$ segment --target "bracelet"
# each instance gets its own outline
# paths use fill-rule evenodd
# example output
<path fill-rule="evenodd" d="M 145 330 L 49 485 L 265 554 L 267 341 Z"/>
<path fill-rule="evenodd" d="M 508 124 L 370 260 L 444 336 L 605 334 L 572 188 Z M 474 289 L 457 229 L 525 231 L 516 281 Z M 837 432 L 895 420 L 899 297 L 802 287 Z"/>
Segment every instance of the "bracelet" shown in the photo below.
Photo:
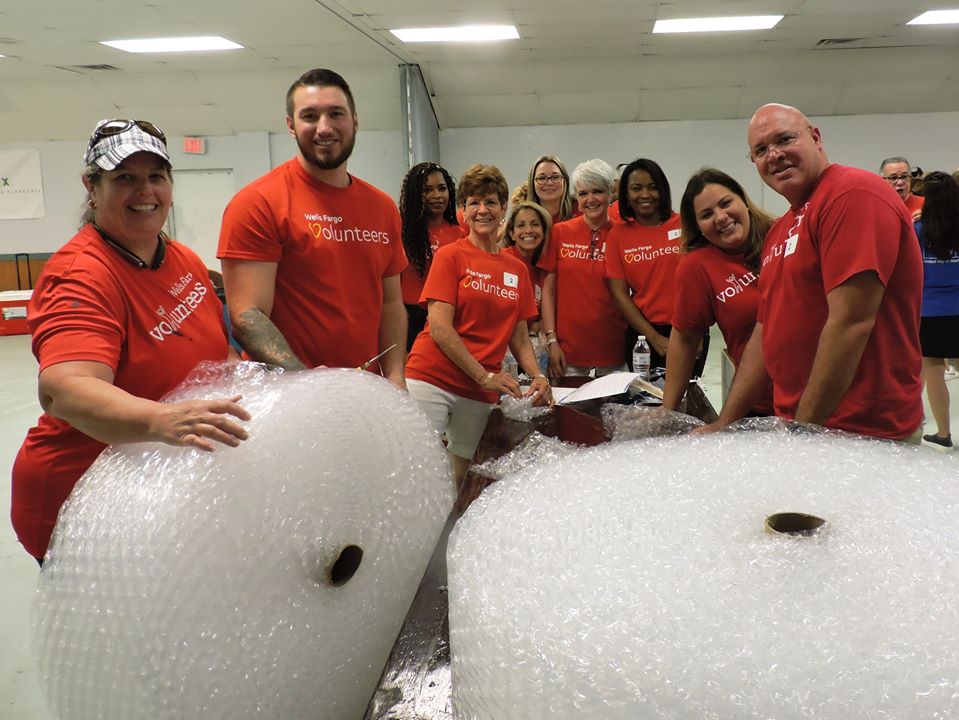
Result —
<path fill-rule="evenodd" d="M 557 332 L 554 330 L 546 330 L 548 331 L 544 331 L 544 334 L 548 336 L 549 335 L 553 335 Z"/>
<path fill-rule="evenodd" d="M 494 376 L 494 372 L 487 372 L 487 375 L 479 384 L 481 387 L 486 385 Z"/>
<path fill-rule="evenodd" d="M 559 342 L 556 338 L 550 338 L 546 340 L 546 345 L 548 346 Z"/>
<path fill-rule="evenodd" d="M 539 374 L 537 375 L 536 375 L 532 378 L 533 380 L 540 379 L 544 379 L 548 380 L 548 378 L 543 374 Z"/>

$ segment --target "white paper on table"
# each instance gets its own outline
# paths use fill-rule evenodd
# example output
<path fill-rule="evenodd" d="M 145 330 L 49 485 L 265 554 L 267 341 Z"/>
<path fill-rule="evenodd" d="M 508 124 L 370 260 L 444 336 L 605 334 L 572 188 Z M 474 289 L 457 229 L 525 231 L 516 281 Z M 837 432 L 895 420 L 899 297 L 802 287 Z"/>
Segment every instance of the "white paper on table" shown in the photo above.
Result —
<path fill-rule="evenodd" d="M 587 383 L 560 398 L 558 397 L 556 391 L 561 388 L 553 388 L 555 400 L 562 404 L 567 404 L 580 401 L 605 397 L 626 393 L 631 383 L 641 375 L 637 373 L 625 372 L 615 372 Z"/>

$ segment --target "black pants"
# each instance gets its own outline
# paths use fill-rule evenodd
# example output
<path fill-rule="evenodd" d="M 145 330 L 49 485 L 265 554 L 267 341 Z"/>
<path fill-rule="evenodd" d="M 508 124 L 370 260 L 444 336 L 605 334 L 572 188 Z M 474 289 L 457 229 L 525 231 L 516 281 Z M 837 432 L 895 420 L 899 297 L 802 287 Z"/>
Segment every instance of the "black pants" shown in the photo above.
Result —
<path fill-rule="evenodd" d="M 419 305 L 409 305 L 405 305 L 408 318 L 407 347 L 407 352 L 409 352 L 417 335 L 424 329 L 427 318 L 427 311 Z"/>
<path fill-rule="evenodd" d="M 694 364 L 692 378 L 700 378 L 704 369 L 710 342 L 709 331 L 703 335 L 703 347 Z M 633 372 L 632 353 L 639 334 L 629 325 L 626 331 L 624 351 L 627 365 Z M 650 343 L 650 369 L 661 368 L 665 370 L 666 364 L 665 356 L 659 355 Z M 671 330 L 671 324 L 658 324 L 652 323 L 653 328 L 663 336 L 669 337 Z"/>

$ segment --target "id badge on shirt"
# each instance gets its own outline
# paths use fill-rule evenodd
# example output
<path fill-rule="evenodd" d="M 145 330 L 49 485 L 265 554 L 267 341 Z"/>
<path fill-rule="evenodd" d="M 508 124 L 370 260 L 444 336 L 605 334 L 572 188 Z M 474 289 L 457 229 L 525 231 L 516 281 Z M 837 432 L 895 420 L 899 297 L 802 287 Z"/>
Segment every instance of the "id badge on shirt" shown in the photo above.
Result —
<path fill-rule="evenodd" d="M 786 238 L 785 244 L 784 257 L 788 256 L 794 253 L 796 249 L 798 242 L 799 237 L 798 234 L 793 234 Z"/>

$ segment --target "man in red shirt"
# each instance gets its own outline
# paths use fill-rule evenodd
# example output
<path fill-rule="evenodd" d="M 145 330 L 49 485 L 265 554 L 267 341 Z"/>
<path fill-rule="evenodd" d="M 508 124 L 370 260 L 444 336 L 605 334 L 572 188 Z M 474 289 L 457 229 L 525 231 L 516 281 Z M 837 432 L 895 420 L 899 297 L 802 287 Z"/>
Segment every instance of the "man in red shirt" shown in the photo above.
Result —
<path fill-rule="evenodd" d="M 713 430 L 743 416 L 760 396 L 767 377 L 772 378 L 776 416 L 872 436 L 918 442 L 922 420 L 921 356 L 918 330 L 922 283 L 922 262 L 910 215 L 888 184 L 870 172 L 828 163 L 820 132 L 798 109 L 773 103 L 756 111 L 748 127 L 749 154 L 764 182 L 790 202 L 790 210 L 773 225 L 766 237 L 759 282 L 761 296 L 757 323 L 745 350 L 728 399 Z"/>
<path fill-rule="evenodd" d="M 898 156 L 883 160 L 880 167 L 879 175 L 890 184 L 906 205 L 914 221 L 920 216 L 924 201 L 924 197 L 912 194 L 912 181 L 911 166 L 906 158 Z"/>
<path fill-rule="evenodd" d="M 218 249 L 234 334 L 250 358 L 292 369 L 321 366 L 357 367 L 394 345 L 371 370 L 378 371 L 403 390 L 407 319 L 402 297 L 400 274 L 407 264 L 402 244 L 399 213 L 390 196 L 348 173 L 347 163 L 354 146 L 358 124 L 353 97 L 347 82 L 332 70 L 316 69 L 303 74 L 287 92 L 287 128 L 299 148 L 296 156 L 238 192 L 224 213 Z"/>

